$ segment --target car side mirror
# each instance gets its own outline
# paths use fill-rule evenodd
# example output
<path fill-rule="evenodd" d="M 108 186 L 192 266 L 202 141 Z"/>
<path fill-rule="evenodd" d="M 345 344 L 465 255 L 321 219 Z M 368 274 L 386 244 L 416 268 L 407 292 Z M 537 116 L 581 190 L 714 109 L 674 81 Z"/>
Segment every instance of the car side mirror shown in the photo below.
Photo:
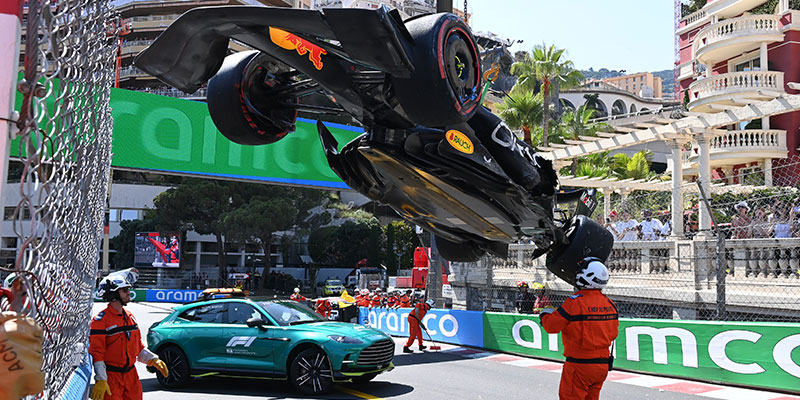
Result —
<path fill-rule="evenodd" d="M 261 328 L 265 326 L 266 324 L 261 318 L 257 317 L 253 317 L 249 319 L 246 321 L 248 327 L 257 327 Z"/>

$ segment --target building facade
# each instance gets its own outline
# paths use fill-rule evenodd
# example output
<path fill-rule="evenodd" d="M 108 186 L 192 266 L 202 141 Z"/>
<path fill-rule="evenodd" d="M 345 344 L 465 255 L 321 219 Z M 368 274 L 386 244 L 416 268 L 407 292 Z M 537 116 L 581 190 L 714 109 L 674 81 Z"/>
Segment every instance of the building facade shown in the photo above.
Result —
<path fill-rule="evenodd" d="M 662 87 L 662 81 L 660 77 L 655 77 L 651 72 L 643 72 L 641 73 L 631 74 L 622 76 L 602 79 L 603 82 L 620 89 L 637 95 L 646 98 L 663 98 Z"/>
<path fill-rule="evenodd" d="M 798 93 L 787 84 L 800 81 L 800 10 L 788 0 L 769 1 L 763 0 L 709 0 L 703 8 L 680 19 L 676 31 L 679 59 L 676 66 L 676 97 L 684 102 L 690 112 L 717 113 L 755 101 L 771 100 L 788 93 Z M 715 178 L 732 183 L 741 183 L 743 172 L 758 167 L 770 172 L 774 165 L 785 163 L 788 157 L 797 156 L 800 143 L 800 111 L 733 125 L 711 138 L 711 166 Z M 798 177 L 766 175 L 761 182 L 748 182 L 768 185 L 794 185 Z M 697 149 L 693 148 L 684 157 L 686 172 L 690 174 L 697 169 Z"/>

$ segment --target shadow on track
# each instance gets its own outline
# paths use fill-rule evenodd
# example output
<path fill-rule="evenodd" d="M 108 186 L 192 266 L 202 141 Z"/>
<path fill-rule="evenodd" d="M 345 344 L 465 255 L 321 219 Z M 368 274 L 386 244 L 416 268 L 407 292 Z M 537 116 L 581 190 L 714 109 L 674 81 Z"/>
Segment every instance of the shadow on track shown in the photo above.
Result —
<path fill-rule="evenodd" d="M 396 367 L 415 365 L 449 362 L 467 360 L 471 359 L 457 354 L 452 354 L 444 352 L 428 351 L 423 353 L 403 354 L 395 355 L 392 361 Z"/>
<path fill-rule="evenodd" d="M 248 378 L 218 377 L 194 378 L 183 388 L 169 389 L 162 387 L 155 378 L 143 379 L 141 380 L 144 393 L 153 392 L 210 394 L 232 396 L 255 396 L 277 399 L 358 399 L 361 397 L 348 394 L 341 389 L 350 389 L 371 394 L 375 391 L 380 391 L 380 397 L 389 397 L 398 396 L 412 392 L 414 388 L 407 385 L 382 381 L 380 376 L 374 381 L 362 384 L 340 383 L 335 384 L 329 393 L 316 396 L 309 395 L 298 392 L 292 385 L 285 381 Z"/>

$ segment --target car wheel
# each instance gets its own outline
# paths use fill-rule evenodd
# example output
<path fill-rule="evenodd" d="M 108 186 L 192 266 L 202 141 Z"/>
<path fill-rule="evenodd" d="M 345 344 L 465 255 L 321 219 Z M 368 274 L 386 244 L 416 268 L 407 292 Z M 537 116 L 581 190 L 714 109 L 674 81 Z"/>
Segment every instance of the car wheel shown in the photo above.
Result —
<path fill-rule="evenodd" d="M 392 77 L 393 86 L 404 111 L 413 122 L 420 125 L 435 127 L 456 124 L 466 121 L 478 110 L 480 101 L 482 76 L 478 48 L 470 29 L 463 20 L 452 14 L 430 14 L 410 20 L 406 25 L 414 41 L 412 52 L 414 69 L 409 78 Z"/>
<path fill-rule="evenodd" d="M 485 253 L 485 251 L 481 249 L 474 242 L 466 241 L 468 242 L 456 243 L 438 236 L 436 236 L 436 241 L 437 249 L 440 255 L 447 260 L 453 262 L 474 262 L 481 258 Z"/>
<path fill-rule="evenodd" d="M 378 373 L 372 373 L 350 378 L 353 383 L 360 384 L 366 383 L 372 380 L 377 376 L 378 376 Z"/>
<path fill-rule="evenodd" d="M 326 392 L 332 385 L 332 370 L 327 355 L 321 350 L 317 348 L 312 348 L 303 351 L 298 354 L 291 363 L 289 370 L 289 378 L 292 384 L 296 389 L 305 394 L 318 394 Z"/>
<path fill-rule="evenodd" d="M 289 96 L 281 96 L 277 93 L 293 83 L 296 72 L 286 65 L 265 54 L 255 51 L 248 51 L 234 54 L 226 57 L 220 70 L 209 80 L 207 102 L 210 115 L 217 129 L 227 138 L 236 143 L 246 145 L 261 145 L 276 142 L 295 129 L 295 122 L 298 114 L 297 107 L 298 100 Z"/>
<path fill-rule="evenodd" d="M 158 351 L 158 356 L 166 365 L 168 369 L 168 377 L 164 377 L 160 372 L 156 372 L 157 379 L 160 385 L 169 388 L 176 388 L 184 385 L 190 380 L 190 372 L 188 359 L 181 349 L 174 346 L 168 346 Z"/>
<path fill-rule="evenodd" d="M 564 243 L 554 245 L 553 249 L 548 253 L 546 261 L 547 268 L 558 277 L 574 286 L 577 272 L 578 262 L 587 257 L 597 257 L 605 262 L 611 252 L 614 241 L 613 235 L 601 225 L 583 215 L 577 215 L 571 222 L 565 233 L 566 239 Z"/>

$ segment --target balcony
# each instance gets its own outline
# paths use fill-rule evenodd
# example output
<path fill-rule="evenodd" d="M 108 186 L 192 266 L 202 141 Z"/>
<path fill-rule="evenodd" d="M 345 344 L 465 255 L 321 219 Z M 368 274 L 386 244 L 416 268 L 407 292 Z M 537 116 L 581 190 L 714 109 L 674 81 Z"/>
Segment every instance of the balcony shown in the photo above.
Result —
<path fill-rule="evenodd" d="M 694 38 L 693 50 L 694 58 L 703 64 L 709 65 L 732 58 L 748 51 L 758 49 L 762 42 L 767 43 L 783 41 L 783 34 L 781 30 L 780 15 L 748 15 L 723 21 L 708 26 L 700 31 Z"/>
<path fill-rule="evenodd" d="M 745 71 L 716 75 L 693 82 L 688 88 L 692 99 L 688 105 L 689 110 L 695 112 L 713 112 L 722 110 L 715 110 L 711 104 L 734 105 L 741 105 L 746 103 L 750 100 L 760 101 L 772 99 L 785 92 L 784 85 L 784 73 L 779 71 Z"/>
<path fill-rule="evenodd" d="M 788 154 L 785 130 L 731 130 L 715 136 L 710 142 L 710 166 L 712 167 L 736 165 L 769 158 L 786 158 Z M 697 167 L 697 160 L 699 156 L 699 148 L 695 146 L 689 151 L 684 153 L 684 166 L 686 173 L 691 174 Z"/>

